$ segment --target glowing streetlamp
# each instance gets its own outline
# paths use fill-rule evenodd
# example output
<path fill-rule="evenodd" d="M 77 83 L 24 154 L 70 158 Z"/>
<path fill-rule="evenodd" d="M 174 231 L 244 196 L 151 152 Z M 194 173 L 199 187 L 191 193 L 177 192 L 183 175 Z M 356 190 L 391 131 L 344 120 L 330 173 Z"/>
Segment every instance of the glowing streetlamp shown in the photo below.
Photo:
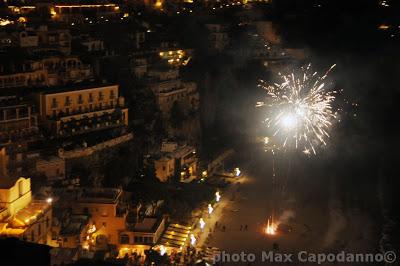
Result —
<path fill-rule="evenodd" d="M 160 248 L 160 253 L 162 257 L 167 251 L 165 246 L 161 245 Z"/>
<path fill-rule="evenodd" d="M 49 198 L 46 199 L 46 202 L 49 204 L 51 204 L 53 200 L 50 196 Z"/>
<path fill-rule="evenodd" d="M 196 239 L 193 233 L 192 235 L 191 233 L 190 237 L 191 241 L 191 245 L 194 246 L 196 242 Z"/>
<path fill-rule="evenodd" d="M 211 214 L 212 213 L 214 209 L 211 204 L 208 204 L 208 213 Z"/>
<path fill-rule="evenodd" d="M 215 194 L 215 195 L 216 202 L 219 202 L 221 198 L 221 196 L 218 190 Z"/>
<path fill-rule="evenodd" d="M 199 222 L 201 230 L 202 229 L 204 229 L 206 223 L 205 222 L 203 218 L 200 218 Z"/>
<path fill-rule="evenodd" d="M 241 172 L 239 168 L 237 166 L 234 170 L 235 176 L 238 177 L 240 176 Z"/>

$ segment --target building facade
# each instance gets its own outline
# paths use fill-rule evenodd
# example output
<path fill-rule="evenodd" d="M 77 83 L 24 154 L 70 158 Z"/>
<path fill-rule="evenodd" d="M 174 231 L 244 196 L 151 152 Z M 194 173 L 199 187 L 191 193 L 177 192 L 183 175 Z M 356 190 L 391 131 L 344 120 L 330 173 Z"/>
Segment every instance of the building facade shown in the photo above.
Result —
<path fill-rule="evenodd" d="M 51 203 L 47 201 L 35 200 L 32 199 L 31 186 L 30 178 L 19 177 L 21 178 L 4 178 L 0 180 L 0 236 L 11 237 L 16 237 L 23 240 L 43 244 L 47 244 L 52 220 L 52 210 Z"/>
<path fill-rule="evenodd" d="M 88 249 L 107 249 L 107 245 L 110 244 L 117 245 L 119 242 L 119 232 L 125 230 L 126 210 L 121 206 L 122 194 L 122 190 L 118 189 L 104 188 L 82 188 L 80 189 L 64 190 L 57 194 L 59 197 L 64 199 L 62 208 L 71 208 L 73 215 L 90 215 L 90 224 L 87 236 L 90 236 L 85 241 L 81 242 L 81 245 Z"/>
<path fill-rule="evenodd" d="M 44 126 L 54 137 L 61 137 L 81 134 L 87 132 L 103 129 L 128 126 L 128 108 L 125 107 L 124 98 L 119 95 L 119 87 L 116 85 L 110 85 L 108 86 L 103 86 L 84 88 L 76 88 L 55 90 L 41 93 L 36 96 L 36 101 L 39 108 L 40 119 Z"/>
<path fill-rule="evenodd" d="M 196 178 L 198 174 L 198 160 L 196 150 L 194 147 L 187 145 L 179 145 L 175 142 L 163 142 L 162 144 L 160 157 L 154 161 L 156 176 L 161 182 L 166 182 L 175 177 L 181 182 L 187 182 L 192 180 Z"/>
<path fill-rule="evenodd" d="M 191 111 L 197 111 L 199 107 L 199 95 L 196 84 L 193 82 L 185 82 L 181 81 L 180 77 L 179 68 L 161 68 L 159 69 L 154 69 L 148 72 L 150 83 L 150 88 L 156 96 L 156 102 L 159 108 L 165 117 L 169 115 L 174 104 L 177 103 L 182 107 L 184 112 L 187 113 Z"/>
<path fill-rule="evenodd" d="M 119 235 L 119 241 L 118 245 L 119 251 L 119 257 L 129 256 L 135 253 L 143 256 L 145 250 L 149 249 L 157 243 L 160 239 L 165 229 L 165 217 L 146 217 L 132 225 L 128 225 L 126 230 L 121 231 Z"/>

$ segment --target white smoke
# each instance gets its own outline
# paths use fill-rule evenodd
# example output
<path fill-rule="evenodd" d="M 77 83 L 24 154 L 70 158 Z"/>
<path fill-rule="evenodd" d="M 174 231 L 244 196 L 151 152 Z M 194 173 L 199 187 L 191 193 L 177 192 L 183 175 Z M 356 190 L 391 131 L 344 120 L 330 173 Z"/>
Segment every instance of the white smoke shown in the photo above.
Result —
<path fill-rule="evenodd" d="M 278 225 L 282 223 L 287 223 L 292 219 L 295 217 L 295 212 L 292 210 L 285 210 L 279 218 L 277 222 Z"/>

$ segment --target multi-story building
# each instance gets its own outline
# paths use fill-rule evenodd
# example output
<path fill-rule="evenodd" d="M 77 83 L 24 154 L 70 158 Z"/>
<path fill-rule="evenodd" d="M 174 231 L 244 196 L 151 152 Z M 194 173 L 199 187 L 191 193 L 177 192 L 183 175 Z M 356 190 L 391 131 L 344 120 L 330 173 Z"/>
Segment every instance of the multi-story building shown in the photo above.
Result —
<path fill-rule="evenodd" d="M 47 56 L 40 60 L 41 64 L 43 65 L 47 72 L 47 84 L 50 86 L 65 85 L 65 84 L 81 82 L 93 78 L 92 70 L 90 65 L 83 63 L 78 56 L 65 55 L 67 56 Z"/>
<path fill-rule="evenodd" d="M 11 237 L 16 237 L 28 241 L 37 243 L 46 244 L 48 240 L 48 232 L 50 231 L 52 218 L 52 212 L 51 201 L 32 200 L 32 196 L 30 179 L 21 177 L 19 178 L 4 178 L 0 179 L 0 236 Z"/>
<path fill-rule="evenodd" d="M 121 201 L 122 197 L 122 190 L 118 189 L 104 188 L 82 188 L 78 189 L 61 190 L 57 193 L 60 198 L 63 198 L 63 202 L 58 203 L 64 205 L 63 208 L 71 208 L 72 214 L 77 215 L 83 214 L 90 216 L 89 237 L 79 244 L 86 247 L 89 246 L 94 249 L 100 249 L 104 248 L 109 244 L 117 245 L 119 242 L 119 232 L 125 229 L 126 210 L 122 205 Z"/>
<path fill-rule="evenodd" d="M 154 161 L 154 165 L 156 172 L 156 177 L 162 182 L 166 182 L 173 178 L 176 173 L 175 172 L 175 158 L 170 155 L 166 154 L 168 155 L 163 155 L 159 158 Z"/>
<path fill-rule="evenodd" d="M 0 46 L 5 47 L 19 47 L 24 49 L 31 53 L 54 52 L 59 52 L 68 56 L 71 52 L 71 35 L 69 29 L 61 27 L 57 25 L 49 24 L 51 25 L 43 25 L 26 27 L 22 27 L 10 32 L 2 32 L 0 35 Z"/>
<path fill-rule="evenodd" d="M 183 182 L 189 181 L 192 179 L 197 177 L 198 160 L 195 148 L 191 146 L 185 146 L 187 145 L 179 147 L 174 151 L 173 150 L 173 155 L 176 159 L 176 169 L 179 171 L 180 175 L 180 181 Z"/>
<path fill-rule="evenodd" d="M 36 97 L 36 101 L 39 108 L 40 119 L 44 126 L 54 137 L 61 137 L 75 135 L 97 130 L 124 127 L 128 125 L 128 110 L 125 106 L 123 97 L 119 96 L 119 87 L 116 85 L 104 85 L 98 86 L 55 89 L 40 93 Z"/>
<path fill-rule="evenodd" d="M 205 24 L 208 29 L 210 34 L 209 36 L 209 40 L 210 48 L 214 50 L 220 51 L 224 49 L 229 43 L 230 41 L 229 36 L 227 30 L 227 26 L 223 24 L 220 24 L 217 23 L 213 24 Z"/>
<path fill-rule="evenodd" d="M 25 167 L 32 161 L 29 160 L 28 147 L 29 143 L 34 142 L 38 137 L 38 122 L 37 115 L 32 104 L 21 99 L 15 96 L 4 96 L 0 98 L 0 176 L 17 175 L 21 175 Z"/>
<path fill-rule="evenodd" d="M 109 3 L 101 2 L 86 4 L 77 1 L 75 2 L 70 2 L 66 4 L 56 4 L 50 8 L 50 12 L 53 20 L 58 21 L 69 23 L 80 23 L 94 19 L 106 19 L 118 17 L 120 16 L 120 7 L 113 3 Z"/>
<path fill-rule="evenodd" d="M 137 56 L 139 57 L 132 58 L 130 62 L 130 66 L 133 73 L 136 78 L 139 79 L 143 78 L 147 73 L 148 67 L 148 61 L 146 57 L 141 57 Z"/>
<path fill-rule="evenodd" d="M 26 87 L 41 87 L 54 86 L 80 82 L 92 79 L 93 77 L 91 66 L 82 62 L 79 57 L 68 55 L 61 55 L 57 56 L 45 56 L 40 59 L 30 60 L 26 60 L 18 65 L 13 63 L 6 65 L 0 65 L 0 89 L 5 88 L 3 89 Z"/>
<path fill-rule="evenodd" d="M 68 248 L 86 247 L 84 243 L 88 240 L 89 233 L 90 229 L 90 216 L 86 214 L 70 214 L 65 220 L 61 221 L 61 225 L 59 229 L 58 233 L 55 237 L 57 243 L 59 247 Z"/>
<path fill-rule="evenodd" d="M 150 83 L 149 87 L 152 90 L 156 97 L 156 101 L 160 109 L 164 116 L 168 116 L 175 102 L 180 103 L 186 113 L 192 111 L 196 111 L 199 106 L 199 97 L 196 84 L 193 82 L 185 82 L 181 81 L 179 72 L 179 68 L 171 68 L 159 68 L 151 70 L 148 74 Z"/>
<path fill-rule="evenodd" d="M 15 96 L 5 96 L 0 98 L 0 145 L 23 139 L 25 141 L 29 138 L 37 134 L 38 130 L 38 126 L 37 115 L 34 109 L 32 104 L 21 100 Z"/>
<path fill-rule="evenodd" d="M 185 145 L 179 145 L 175 142 L 163 142 L 161 150 L 161 155 L 154 162 L 156 173 L 156 177 L 162 182 L 170 181 L 169 180 L 176 175 L 178 175 L 178 180 L 181 182 L 186 182 L 191 180 L 197 177 L 198 164 L 198 160 L 195 148 L 191 146 Z"/>
<path fill-rule="evenodd" d="M 47 72 L 43 65 L 40 61 L 28 60 L 21 64 L 11 64 L 5 65 L 0 62 L 0 89 L 10 88 L 27 87 L 39 87 L 48 85 L 48 81 Z"/>
<path fill-rule="evenodd" d="M 71 52 L 71 35 L 69 30 L 65 28 L 51 26 L 45 25 L 41 25 L 37 27 L 28 27 L 21 31 L 17 31 L 12 34 L 16 40 L 18 46 L 32 50 L 33 52 L 58 51 L 64 54 L 69 55 Z"/>
<path fill-rule="evenodd" d="M 135 253 L 139 255 L 145 255 L 144 251 L 150 248 L 159 241 L 160 238 L 165 229 L 165 217 L 144 217 L 143 219 L 132 224 L 127 226 L 125 230 L 120 231 L 119 236 L 119 241 L 118 245 L 119 251 L 119 257 L 123 257 Z"/>

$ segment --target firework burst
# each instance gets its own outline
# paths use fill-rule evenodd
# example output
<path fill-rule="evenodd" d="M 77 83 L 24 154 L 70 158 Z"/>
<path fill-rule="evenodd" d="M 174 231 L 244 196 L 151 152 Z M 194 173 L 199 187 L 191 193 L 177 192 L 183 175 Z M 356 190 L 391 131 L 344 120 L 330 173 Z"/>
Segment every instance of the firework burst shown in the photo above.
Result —
<path fill-rule="evenodd" d="M 333 110 L 332 104 L 335 99 L 336 91 L 326 89 L 324 81 L 329 73 L 336 65 L 331 66 L 323 76 L 319 76 L 317 72 L 311 72 L 311 65 L 300 69 L 299 74 L 279 75 L 283 82 L 270 85 L 266 82 L 261 80 L 259 86 L 265 89 L 268 95 L 266 101 L 258 103 L 257 106 L 264 106 L 268 107 L 268 115 L 265 120 L 266 126 L 272 130 L 272 136 L 275 140 L 279 148 L 286 149 L 293 148 L 298 149 L 302 149 L 305 154 L 316 154 L 316 147 L 320 145 L 326 145 L 326 139 L 329 138 L 329 131 L 333 122 L 337 117 L 337 112 Z"/>

